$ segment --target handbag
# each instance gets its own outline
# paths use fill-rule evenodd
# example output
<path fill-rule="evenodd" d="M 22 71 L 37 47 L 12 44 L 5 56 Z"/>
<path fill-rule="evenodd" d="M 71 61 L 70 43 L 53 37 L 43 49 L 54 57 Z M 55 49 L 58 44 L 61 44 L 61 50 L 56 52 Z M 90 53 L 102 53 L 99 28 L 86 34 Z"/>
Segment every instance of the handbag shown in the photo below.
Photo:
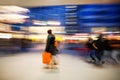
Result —
<path fill-rule="evenodd" d="M 51 53 L 47 52 L 42 52 L 42 63 L 45 64 L 50 64 L 51 60 Z"/>

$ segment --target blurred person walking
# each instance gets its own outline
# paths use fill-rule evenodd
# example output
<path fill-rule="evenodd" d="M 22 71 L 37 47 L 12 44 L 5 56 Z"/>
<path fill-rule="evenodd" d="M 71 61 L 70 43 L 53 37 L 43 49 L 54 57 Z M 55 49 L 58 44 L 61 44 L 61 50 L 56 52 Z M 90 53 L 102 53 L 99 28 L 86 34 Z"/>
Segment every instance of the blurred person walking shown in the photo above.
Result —
<path fill-rule="evenodd" d="M 104 42 L 104 51 L 107 56 L 108 57 L 113 60 L 115 64 L 119 64 L 119 59 L 120 53 L 119 49 L 116 49 L 111 46 L 110 42 L 111 41 L 106 38 Z"/>
<path fill-rule="evenodd" d="M 88 49 L 89 49 L 88 52 L 91 59 L 89 62 L 91 63 L 95 63 L 96 62 L 95 55 L 95 48 L 93 46 L 94 41 L 90 36 L 86 44 Z"/>
<path fill-rule="evenodd" d="M 95 42 L 94 41 L 93 45 L 95 49 L 95 55 L 97 59 L 96 64 L 103 64 L 105 62 L 103 61 L 102 60 L 104 52 L 104 41 L 103 34 L 100 34 L 98 37 L 97 41 L 96 39 Z"/>
<path fill-rule="evenodd" d="M 52 30 L 50 28 L 47 32 L 48 34 L 46 43 L 45 52 L 49 52 L 51 54 L 51 58 L 50 65 L 49 63 L 47 67 L 50 68 L 55 68 L 57 66 L 54 66 L 58 64 L 56 60 L 56 54 L 58 53 L 57 44 L 55 40 L 55 36 L 52 34 Z"/>

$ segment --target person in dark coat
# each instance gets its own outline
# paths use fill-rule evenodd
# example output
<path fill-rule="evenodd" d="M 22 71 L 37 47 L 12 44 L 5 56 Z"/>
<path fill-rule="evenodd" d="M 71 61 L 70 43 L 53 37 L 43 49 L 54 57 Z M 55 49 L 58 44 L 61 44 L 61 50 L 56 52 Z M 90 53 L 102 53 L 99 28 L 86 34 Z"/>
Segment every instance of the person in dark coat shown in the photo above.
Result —
<path fill-rule="evenodd" d="M 52 33 L 52 30 L 48 30 L 48 32 L 47 30 L 48 34 L 46 46 L 45 50 L 46 52 L 50 52 L 52 56 L 53 55 L 56 55 L 58 53 L 56 51 L 57 49 L 55 45 L 54 46 L 55 42 L 55 37 Z"/>
<path fill-rule="evenodd" d="M 55 58 L 55 57 L 58 52 L 57 47 L 55 45 L 55 37 L 52 33 L 52 30 L 48 30 L 47 32 L 48 34 L 47 38 L 45 51 L 48 52 L 50 52 L 52 56 L 51 65 L 53 65 L 57 64 Z"/>
<path fill-rule="evenodd" d="M 95 54 L 98 61 L 97 64 L 100 64 L 105 62 L 101 60 L 103 59 L 102 58 L 104 53 L 104 41 L 103 34 L 100 34 L 98 37 L 98 38 L 94 43 L 93 45 L 95 49 Z"/>

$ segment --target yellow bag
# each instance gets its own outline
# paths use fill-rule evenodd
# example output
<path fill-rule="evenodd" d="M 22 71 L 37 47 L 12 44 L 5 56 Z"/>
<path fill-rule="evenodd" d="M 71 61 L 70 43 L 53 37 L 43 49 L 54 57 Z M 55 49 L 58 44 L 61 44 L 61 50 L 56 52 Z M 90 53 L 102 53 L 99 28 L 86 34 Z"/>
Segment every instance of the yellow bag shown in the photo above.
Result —
<path fill-rule="evenodd" d="M 51 60 L 51 53 L 47 52 L 42 52 L 42 62 L 45 64 L 49 64 Z"/>

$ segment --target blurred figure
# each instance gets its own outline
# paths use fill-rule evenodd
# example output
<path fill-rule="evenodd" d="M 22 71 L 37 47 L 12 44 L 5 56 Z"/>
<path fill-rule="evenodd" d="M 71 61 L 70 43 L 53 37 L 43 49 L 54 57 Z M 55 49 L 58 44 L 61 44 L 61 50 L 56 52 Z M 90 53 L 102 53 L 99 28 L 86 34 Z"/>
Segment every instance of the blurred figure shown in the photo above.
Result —
<path fill-rule="evenodd" d="M 22 38 L 21 41 L 21 49 L 24 53 L 25 52 L 27 51 L 28 43 L 26 39 Z"/>
<path fill-rule="evenodd" d="M 21 41 L 21 49 L 23 52 L 27 52 L 29 50 L 27 49 L 33 47 L 31 45 L 32 41 L 29 39 L 22 38 Z"/>
<path fill-rule="evenodd" d="M 95 48 L 93 46 L 94 41 L 90 36 L 86 44 L 87 46 L 88 49 L 89 47 L 89 51 L 88 51 L 90 58 L 91 58 L 90 63 L 92 63 L 96 62 L 95 55 Z"/>
<path fill-rule="evenodd" d="M 104 51 L 108 56 L 109 57 L 113 60 L 115 64 L 119 64 L 119 61 L 120 51 L 111 47 L 110 45 L 110 41 L 107 39 L 105 39 L 104 42 Z"/>
<path fill-rule="evenodd" d="M 52 30 L 48 30 L 47 32 L 48 34 L 46 46 L 45 50 L 46 52 L 50 52 L 52 56 L 52 59 L 49 65 L 48 64 L 48 68 L 50 64 L 50 68 L 54 68 L 56 66 L 53 66 L 57 64 L 56 57 L 55 59 L 57 52 L 58 54 L 57 46 L 56 48 L 55 41 L 55 37 L 52 33 Z"/>
<path fill-rule="evenodd" d="M 105 49 L 103 50 L 112 51 L 112 47 L 111 47 L 108 39 L 104 39 L 104 44 L 103 42 L 104 48 Z"/>
<path fill-rule="evenodd" d="M 95 49 L 95 53 L 97 60 L 97 62 L 95 63 L 100 64 L 104 63 L 104 61 L 102 61 L 102 59 L 104 52 L 104 41 L 103 34 L 100 34 L 98 37 L 97 41 L 96 39 L 95 42 L 94 41 L 93 45 Z"/>

